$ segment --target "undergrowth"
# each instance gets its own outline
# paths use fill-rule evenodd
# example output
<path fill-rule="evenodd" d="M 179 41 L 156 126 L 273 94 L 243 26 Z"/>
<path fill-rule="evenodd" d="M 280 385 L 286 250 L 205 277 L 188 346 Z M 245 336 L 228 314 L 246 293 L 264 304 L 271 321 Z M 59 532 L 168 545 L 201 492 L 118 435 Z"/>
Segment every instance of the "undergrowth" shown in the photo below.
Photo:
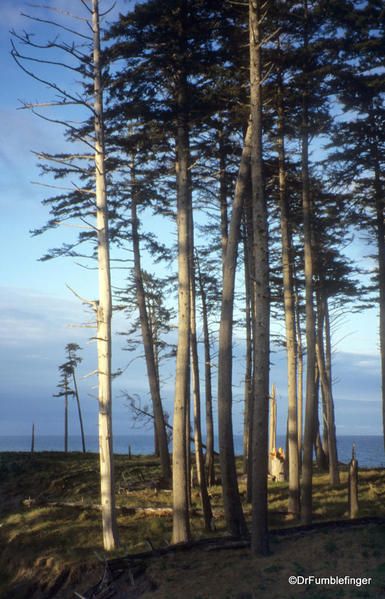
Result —
<path fill-rule="evenodd" d="M 3 452 L 0 456 L 0 597 L 28 597 L 34 584 L 50 590 L 65 576 L 66 583 L 81 580 L 85 568 L 95 569 L 96 555 L 103 556 L 100 512 L 94 508 L 99 502 L 99 471 L 98 456 L 93 454 L 46 452 L 32 454 Z M 127 456 L 116 455 L 115 470 L 120 548 L 112 555 L 116 557 L 147 550 L 149 540 L 154 547 L 164 546 L 171 539 L 172 515 L 147 515 L 143 513 L 129 514 L 120 511 L 119 507 L 172 507 L 172 495 L 169 489 L 159 489 L 160 469 L 158 460 L 148 456 L 136 456 L 131 459 Z M 316 472 L 314 478 L 313 510 L 315 520 L 334 520 L 347 518 L 347 471 L 342 468 L 340 486 L 331 490 L 326 474 Z M 385 517 L 385 475 L 382 469 L 359 471 L 359 494 L 360 516 L 376 515 Z M 271 528 L 281 528 L 299 524 L 296 520 L 288 517 L 286 512 L 288 493 L 287 483 L 271 483 L 269 485 L 269 523 Z M 195 487 L 192 491 L 192 512 L 191 525 L 193 537 L 197 539 L 208 535 L 203 528 L 199 492 Z M 216 535 L 226 534 L 220 485 L 209 489 L 213 509 L 216 516 Z M 380 557 L 383 546 L 373 536 L 362 546 L 360 559 Z M 325 562 L 333 562 L 340 548 L 335 539 L 323 538 L 320 544 Z M 264 580 L 276 576 L 278 566 L 275 560 L 263 571 Z M 245 482 L 240 476 L 240 491 L 244 502 L 246 495 Z M 245 503 L 246 517 L 250 523 L 250 506 Z M 54 506 L 55 503 L 73 503 L 77 506 Z M 19 588 L 18 595 L 13 595 L 9 590 Z M 293 573 L 301 568 L 292 563 Z M 52 596 L 46 590 L 42 597 Z M 246 588 L 244 595 L 250 593 Z"/>

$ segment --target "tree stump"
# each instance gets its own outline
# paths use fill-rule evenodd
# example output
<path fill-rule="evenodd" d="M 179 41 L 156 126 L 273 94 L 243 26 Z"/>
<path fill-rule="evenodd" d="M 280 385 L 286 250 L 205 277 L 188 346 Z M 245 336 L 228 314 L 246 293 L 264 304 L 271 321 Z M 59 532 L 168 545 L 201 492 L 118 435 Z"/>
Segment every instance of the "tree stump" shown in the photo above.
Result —
<path fill-rule="evenodd" d="M 357 517 L 359 508 L 358 503 L 358 463 L 355 457 L 355 447 L 353 443 L 352 450 L 352 458 L 349 465 L 348 488 L 348 502 L 349 518 L 353 519 Z"/>
<path fill-rule="evenodd" d="M 280 482 L 285 480 L 284 468 L 285 462 L 285 457 L 282 447 L 277 451 L 272 451 L 269 456 L 269 473 L 275 481 Z"/>

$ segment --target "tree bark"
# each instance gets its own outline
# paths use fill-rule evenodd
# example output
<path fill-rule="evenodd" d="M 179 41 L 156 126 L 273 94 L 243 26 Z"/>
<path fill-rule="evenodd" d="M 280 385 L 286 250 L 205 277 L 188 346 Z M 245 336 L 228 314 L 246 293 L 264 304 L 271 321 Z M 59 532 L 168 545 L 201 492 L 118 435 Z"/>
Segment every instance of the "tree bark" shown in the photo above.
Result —
<path fill-rule="evenodd" d="M 278 147 L 279 175 L 279 195 L 281 242 L 285 321 L 288 387 L 288 450 L 289 490 L 288 513 L 299 514 L 300 510 L 299 454 L 298 449 L 298 423 L 297 400 L 297 348 L 294 293 L 293 274 L 292 264 L 293 260 L 292 234 L 291 230 L 286 188 L 284 125 L 283 90 L 282 76 L 279 68 L 277 73 L 278 79 L 278 104 L 277 108 L 278 116 L 278 135 L 277 139 Z"/>
<path fill-rule="evenodd" d="M 315 325 L 313 291 L 313 269 L 312 246 L 312 206 L 309 183 L 309 143 L 308 139 L 309 121 L 308 109 L 307 64 L 304 68 L 305 80 L 302 96 L 302 155 L 301 159 L 302 179 L 302 207 L 304 238 L 305 281 L 306 339 L 307 352 L 306 369 L 306 397 L 305 420 L 303 450 L 302 477 L 301 517 L 303 524 L 310 524 L 312 520 L 312 504 L 313 442 L 314 433 L 313 426 L 315 403 Z M 304 0 L 304 52 L 308 53 L 308 36 L 307 32 L 308 2 Z"/>
<path fill-rule="evenodd" d="M 353 519 L 357 517 L 359 509 L 358 500 L 358 463 L 355 457 L 355 447 L 353 443 L 352 452 L 352 457 L 351 461 L 349 465 L 348 484 L 348 504 L 349 518 Z"/>
<path fill-rule="evenodd" d="M 171 480 L 171 466 L 162 403 L 160 395 L 159 383 L 154 352 L 154 343 L 150 326 L 146 304 L 146 299 L 142 276 L 137 213 L 136 182 L 133 157 L 131 157 L 131 182 L 132 186 L 131 201 L 131 217 L 132 239 L 134 262 L 134 273 L 136 296 L 139 310 L 142 336 L 146 362 L 147 372 L 153 408 L 155 432 L 155 446 L 159 451 L 162 476 L 165 480 Z"/>
<path fill-rule="evenodd" d="M 316 351 L 318 368 L 320 375 L 320 379 L 326 405 L 326 420 L 328 447 L 329 475 L 330 485 L 335 488 L 340 482 L 338 467 L 338 462 L 336 436 L 334 412 L 334 405 L 332 392 L 331 369 L 331 364 L 327 370 L 326 363 L 325 352 L 323 338 L 323 331 L 322 322 L 324 322 L 325 331 L 325 335 L 329 349 L 328 353 L 331 353 L 330 344 L 330 328 L 329 317 L 327 307 L 327 299 L 322 299 L 321 305 L 317 330 L 317 338 Z"/>
<path fill-rule="evenodd" d="M 205 367 L 205 396 L 206 418 L 206 461 L 207 485 L 215 485 L 214 455 L 214 429 L 212 405 L 211 361 L 210 336 L 209 334 L 208 315 L 206 293 L 201 272 L 198 258 L 196 258 L 196 262 L 198 274 L 198 282 L 201 296 L 204 343 Z"/>
<path fill-rule="evenodd" d="M 194 236 L 192 211 L 191 209 L 190 228 L 190 300 L 191 309 L 190 324 L 191 328 L 190 333 L 191 361 L 192 369 L 193 391 L 194 431 L 195 456 L 198 482 L 200 493 L 206 531 L 212 531 L 213 517 L 209 496 L 208 495 L 202 448 L 201 417 L 201 409 L 199 371 L 196 326 L 196 298 L 194 257 Z"/>
<path fill-rule="evenodd" d="M 378 156 L 378 152 L 377 143 L 375 143 L 374 154 L 374 171 L 375 178 L 374 182 L 375 202 L 376 226 L 377 254 L 378 258 L 379 296 L 379 331 L 381 366 L 381 379 L 382 403 L 384 449 L 385 451 L 385 229 L 384 220 L 385 216 L 383 191 L 381 182 L 380 167 Z"/>
<path fill-rule="evenodd" d="M 219 192 L 220 204 L 221 226 L 222 263 L 222 271 L 224 267 L 228 237 L 228 224 L 227 201 L 226 169 L 226 155 L 224 145 L 224 138 L 222 116 L 219 114 L 218 129 L 219 161 Z"/>
<path fill-rule="evenodd" d="M 189 470 L 187 462 L 186 433 L 187 412 L 189 388 L 190 311 L 189 230 L 189 223 L 191 207 L 191 195 L 189 189 L 189 136 L 186 109 L 186 73 L 182 64 L 176 76 L 177 131 L 176 138 L 177 214 L 178 248 L 178 336 L 174 404 L 173 439 L 173 521 L 172 544 L 187 542 L 190 538 L 190 529 L 188 507 Z M 185 55 L 185 41 L 183 31 L 180 40 L 182 57 Z"/>
<path fill-rule="evenodd" d="M 254 357 L 253 384 L 254 403 L 253 408 L 252 457 L 252 518 L 251 547 L 253 554 L 267 555 L 268 551 L 267 501 L 268 446 L 269 382 L 269 312 L 270 308 L 267 210 L 264 194 L 262 146 L 262 100 L 261 77 L 261 8 L 259 0 L 249 0 L 250 65 L 251 115 L 251 169 L 253 232 L 253 275 L 252 286 L 254 298 L 254 322 L 253 353 Z"/>
<path fill-rule="evenodd" d="M 81 432 L 82 446 L 83 453 L 86 453 L 85 438 L 83 423 L 80 401 L 77 384 L 74 367 L 72 371 L 72 372 L 74 388 L 78 411 L 79 420 Z"/>
<path fill-rule="evenodd" d="M 65 396 L 65 412 L 64 419 L 65 423 L 64 432 L 64 448 L 66 454 L 68 451 L 68 393 L 69 391 L 68 386 L 67 375 L 65 375 L 65 390 L 64 388 Z"/>
<path fill-rule="evenodd" d="M 235 191 L 231 215 L 223 276 L 222 303 L 219 335 L 218 366 L 218 427 L 220 454 L 220 460 L 224 506 L 227 529 L 229 533 L 235 536 L 246 534 L 247 528 L 239 495 L 235 462 L 232 420 L 232 335 L 235 275 L 239 235 L 243 206 L 243 201 L 249 175 L 250 163 L 250 155 L 251 127 L 249 123 L 245 137 Z"/>
<path fill-rule="evenodd" d="M 303 382 L 304 360 L 303 358 L 304 354 L 302 340 L 302 334 L 300 318 L 300 314 L 299 295 L 297 285 L 295 271 L 294 274 L 295 311 L 296 321 L 297 354 L 298 371 L 297 382 L 297 401 L 298 433 L 298 444 L 299 468 L 301 471 L 302 457 L 303 435 Z"/>
<path fill-rule="evenodd" d="M 111 366 L 111 327 L 112 307 L 110 273 L 108 215 L 105 173 L 104 129 L 103 118 L 103 88 L 101 78 L 101 59 L 98 0 L 92 0 L 93 52 L 94 82 L 94 106 L 95 154 L 96 203 L 97 225 L 99 292 L 99 303 L 97 307 L 97 337 L 99 392 L 99 436 L 102 516 L 104 549 L 108 551 L 115 549 L 118 544 L 115 503 L 113 448 L 112 421 Z"/>
<path fill-rule="evenodd" d="M 244 398 L 244 415 L 243 438 L 243 470 L 245 474 L 249 474 L 249 466 L 250 444 L 251 437 L 250 433 L 252 420 L 251 416 L 252 400 L 252 367 L 253 363 L 252 340 L 251 309 L 251 301 L 250 252 L 248 240 L 248 227 L 246 221 L 244 224 L 244 267 L 245 289 L 245 317 L 246 339 L 245 381 Z M 248 482 L 248 500 L 251 499 L 251 489 L 249 483 L 251 479 Z"/>

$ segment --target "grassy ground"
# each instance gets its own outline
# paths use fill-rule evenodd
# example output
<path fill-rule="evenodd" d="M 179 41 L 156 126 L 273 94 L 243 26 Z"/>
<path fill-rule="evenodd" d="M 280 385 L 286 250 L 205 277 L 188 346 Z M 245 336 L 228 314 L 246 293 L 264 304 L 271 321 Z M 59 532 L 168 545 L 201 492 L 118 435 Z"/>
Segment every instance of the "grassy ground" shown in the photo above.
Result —
<path fill-rule="evenodd" d="M 0 453 L 0 599 L 74 598 L 73 591 L 84 592 L 101 577 L 103 568 L 94 552 L 102 556 L 100 513 L 91 507 L 99 501 L 98 460 L 95 454 L 32 453 Z M 377 524 L 343 530 L 327 530 L 292 536 L 271 536 L 272 555 L 262 559 L 252 558 L 248 549 L 213 551 L 193 550 L 187 553 L 169 554 L 151 561 L 147 572 L 158 587 L 156 591 L 142 595 L 143 599 L 174 599 L 239 599 L 309 597 L 385 597 L 385 528 Z M 150 457 L 116 456 L 117 506 L 155 507 L 171 506 L 171 492 L 156 488 L 160 470 L 157 461 Z M 118 523 L 121 546 L 114 557 L 147 550 L 146 538 L 156 547 L 161 547 L 171 536 L 171 516 L 151 516 L 142 514 L 128 514 L 118 511 Z M 327 475 L 316 473 L 314 480 L 314 516 L 317 521 L 342 519 L 347 517 L 347 472 L 341 471 L 341 483 L 337 489 L 330 490 Z M 385 472 L 381 470 L 359 471 L 359 516 L 385 516 Z M 269 488 L 269 516 L 271 530 L 299 524 L 286 516 L 287 483 L 270 483 Z M 288 576 L 306 576 L 372 577 L 371 585 L 288 585 Z M 213 506 L 218 515 L 215 536 L 225 534 L 220 486 L 210 488 Z M 205 536 L 200 515 L 192 516 L 192 532 L 195 539 Z M 76 507 L 49 507 L 46 502 L 77 503 Z M 200 508 L 198 493 L 193 489 L 192 497 L 193 507 Z M 245 487 L 241 480 L 240 489 L 244 495 Z"/>

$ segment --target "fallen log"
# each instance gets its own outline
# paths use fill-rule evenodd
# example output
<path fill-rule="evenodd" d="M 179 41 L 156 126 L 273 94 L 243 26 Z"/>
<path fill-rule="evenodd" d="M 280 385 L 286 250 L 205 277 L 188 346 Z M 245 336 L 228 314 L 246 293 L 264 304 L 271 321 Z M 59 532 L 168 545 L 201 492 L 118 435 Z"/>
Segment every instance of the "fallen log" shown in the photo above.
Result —
<path fill-rule="evenodd" d="M 69 508 L 87 510 L 92 510 L 101 511 L 101 504 L 91 504 L 75 502 L 50 501 L 40 500 L 33 500 L 29 499 L 22 501 L 23 504 L 28 506 L 33 505 L 37 507 Z M 124 514 L 143 514 L 163 516 L 171 516 L 173 511 L 171 507 L 147 507 L 125 506 L 117 506 L 116 510 Z"/>

